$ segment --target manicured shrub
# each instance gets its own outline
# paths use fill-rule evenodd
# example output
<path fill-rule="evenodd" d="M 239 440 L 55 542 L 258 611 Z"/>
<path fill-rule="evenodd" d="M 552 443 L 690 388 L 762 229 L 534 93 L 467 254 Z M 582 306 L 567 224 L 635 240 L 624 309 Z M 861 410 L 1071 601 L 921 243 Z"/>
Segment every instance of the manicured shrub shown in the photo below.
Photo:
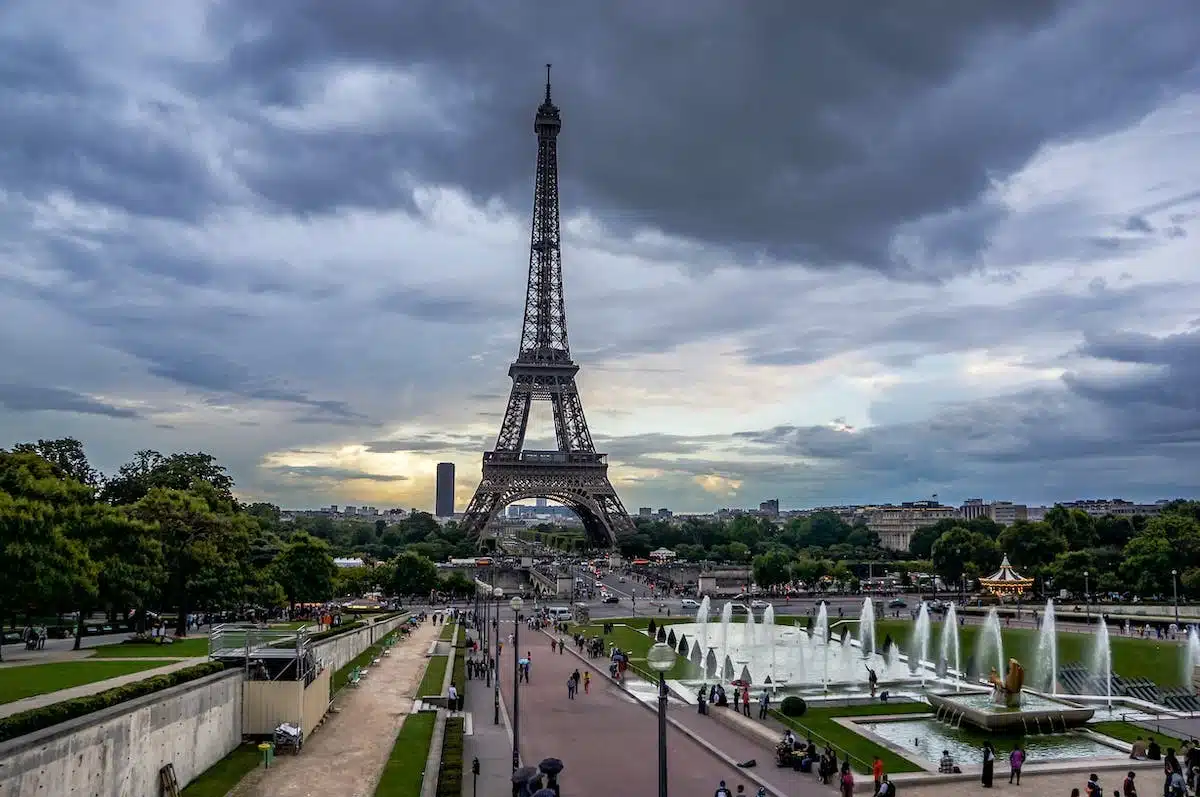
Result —
<path fill-rule="evenodd" d="M 660 626 L 658 629 L 656 637 L 656 641 L 661 642 L 665 642 L 667 639 L 665 628 Z"/>
<path fill-rule="evenodd" d="M 223 671 L 226 667 L 222 662 L 210 661 L 162 675 L 155 676 L 94 694 L 68 700 L 14 714 L 0 719 L 0 742 L 12 739 L 147 695 Z"/>
<path fill-rule="evenodd" d="M 679 638 L 676 650 L 680 656 L 687 657 L 689 652 L 688 641 L 685 634 L 681 634 Z"/>
<path fill-rule="evenodd" d="M 666 641 L 673 649 L 677 643 L 677 639 L 673 628 L 667 635 Z"/>
<path fill-rule="evenodd" d="M 462 779 L 464 764 L 464 719 L 460 717 L 446 719 L 445 733 L 443 741 L 442 755 L 436 792 L 437 797 L 462 797 L 463 791 Z"/>
<path fill-rule="evenodd" d="M 656 634 L 658 626 L 652 618 L 648 623 L 647 630 L 647 634 L 652 638 L 656 638 Z"/>
<path fill-rule="evenodd" d="M 781 713 L 789 717 L 799 717 L 804 715 L 807 709 L 807 705 L 805 700 L 798 696 L 787 696 L 782 702 L 780 706 Z"/>

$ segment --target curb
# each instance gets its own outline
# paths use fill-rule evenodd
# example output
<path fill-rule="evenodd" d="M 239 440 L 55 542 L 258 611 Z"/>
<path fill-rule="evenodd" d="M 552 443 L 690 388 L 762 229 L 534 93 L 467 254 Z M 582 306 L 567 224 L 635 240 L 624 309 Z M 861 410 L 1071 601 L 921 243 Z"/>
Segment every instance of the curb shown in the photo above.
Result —
<path fill-rule="evenodd" d="M 740 773 L 759 786 L 767 789 L 768 793 L 778 795 L 785 795 L 787 791 L 778 787 L 759 775 L 754 769 L 738 767 L 738 762 L 702 737 L 676 720 L 668 714 L 665 720 L 674 728 L 695 742 L 711 755 Z M 601 670 L 592 662 L 573 649 L 567 651 L 606 681 L 613 684 L 630 696 L 635 704 L 641 706 L 655 716 L 657 716 L 657 709 L 648 705 L 631 692 L 625 685 L 624 681 L 614 681 L 608 673 Z M 550 637 L 546 632 L 542 631 L 545 636 Z"/>

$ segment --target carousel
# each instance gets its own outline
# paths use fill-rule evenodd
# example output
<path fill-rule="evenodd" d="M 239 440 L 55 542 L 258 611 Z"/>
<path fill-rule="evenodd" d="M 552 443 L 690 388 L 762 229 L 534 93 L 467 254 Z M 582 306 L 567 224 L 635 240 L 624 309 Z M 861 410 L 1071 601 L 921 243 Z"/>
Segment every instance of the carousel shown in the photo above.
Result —
<path fill-rule="evenodd" d="M 1006 554 L 998 571 L 990 577 L 978 579 L 981 587 L 1000 598 L 1010 598 L 1017 597 L 1029 591 L 1035 579 L 1022 576 L 1012 567 Z"/>

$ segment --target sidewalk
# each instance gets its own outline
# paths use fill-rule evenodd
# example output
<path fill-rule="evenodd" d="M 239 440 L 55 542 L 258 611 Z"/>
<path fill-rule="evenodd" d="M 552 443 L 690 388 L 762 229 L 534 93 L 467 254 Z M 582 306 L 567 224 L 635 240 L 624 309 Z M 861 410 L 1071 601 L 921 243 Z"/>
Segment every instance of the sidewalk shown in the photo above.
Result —
<path fill-rule="evenodd" d="M 144 680 L 159 675 L 163 675 L 208 661 L 207 656 L 198 658 L 178 659 L 169 665 L 140 671 L 126 675 L 47 693 L 0 705 L 0 719 L 28 710 L 43 707 L 67 700 L 95 694 L 109 689 Z M 136 659 L 121 659 L 121 661 L 136 661 Z M 88 659 L 88 661 L 97 661 L 97 659 Z"/>
<path fill-rule="evenodd" d="M 473 758 L 479 758 L 480 772 L 475 790 L 469 794 L 481 797 L 510 797 L 512 790 L 510 777 L 512 744 L 506 713 L 502 711 L 499 724 L 495 723 L 494 685 L 489 687 L 485 679 L 469 679 L 465 686 L 464 711 L 472 718 L 468 726 L 471 731 L 464 739 L 464 796 L 474 778 L 471 767 Z"/>
<path fill-rule="evenodd" d="M 520 747 L 525 764 L 534 766 L 545 757 L 561 758 L 565 766 L 562 776 L 563 791 L 575 797 L 608 797 L 613 794 L 651 795 L 657 792 L 658 773 L 656 717 L 605 675 L 592 671 L 590 694 L 579 694 L 575 700 L 568 700 L 566 681 L 574 669 L 585 670 L 585 664 L 568 650 L 567 654 L 550 653 L 549 636 L 521 629 L 520 655 L 532 652 L 531 682 L 520 684 Z M 732 791 L 741 783 L 752 795 L 757 787 L 744 772 L 722 761 L 690 737 L 668 726 L 668 759 L 669 787 L 672 793 L 690 795 L 711 794 L 723 779 Z M 512 705 L 513 675 L 513 650 L 507 644 L 500 666 L 502 687 L 507 705 Z"/>

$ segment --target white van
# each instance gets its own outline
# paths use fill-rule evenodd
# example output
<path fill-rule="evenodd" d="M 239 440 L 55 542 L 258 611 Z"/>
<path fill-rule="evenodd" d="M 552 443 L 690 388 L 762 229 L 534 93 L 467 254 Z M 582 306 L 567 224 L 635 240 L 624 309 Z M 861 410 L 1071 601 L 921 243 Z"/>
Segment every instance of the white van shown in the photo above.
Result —
<path fill-rule="evenodd" d="M 557 607 L 550 607 L 548 610 L 548 615 L 551 620 L 555 622 L 566 622 L 572 620 L 572 614 L 569 608 L 564 606 L 559 606 Z"/>

